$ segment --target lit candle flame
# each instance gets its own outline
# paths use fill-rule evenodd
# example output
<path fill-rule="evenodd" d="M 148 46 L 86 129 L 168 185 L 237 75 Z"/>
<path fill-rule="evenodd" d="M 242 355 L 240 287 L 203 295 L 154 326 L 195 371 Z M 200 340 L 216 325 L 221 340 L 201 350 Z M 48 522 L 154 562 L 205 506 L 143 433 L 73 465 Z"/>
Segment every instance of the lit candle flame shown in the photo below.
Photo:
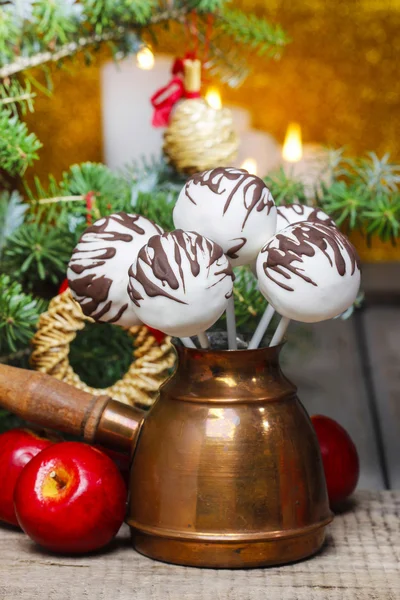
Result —
<path fill-rule="evenodd" d="M 290 123 L 287 130 L 283 147 L 282 151 L 282 155 L 283 159 L 289 162 L 299 162 L 301 159 L 303 154 L 301 133 L 301 129 L 299 123 Z"/>
<path fill-rule="evenodd" d="M 248 158 L 246 159 L 245 159 L 241 166 L 241 168 L 247 170 L 250 174 L 255 175 L 257 175 L 257 163 L 255 159 L 253 158 Z"/>
<path fill-rule="evenodd" d="M 221 109 L 222 105 L 220 93 L 219 93 L 218 89 L 211 87 L 207 90 L 205 97 L 206 101 L 210 107 L 211 107 L 217 110 Z"/>
<path fill-rule="evenodd" d="M 144 70 L 151 70 L 154 66 L 155 60 L 154 55 L 150 48 L 144 47 L 137 53 L 136 58 L 138 67 Z"/>

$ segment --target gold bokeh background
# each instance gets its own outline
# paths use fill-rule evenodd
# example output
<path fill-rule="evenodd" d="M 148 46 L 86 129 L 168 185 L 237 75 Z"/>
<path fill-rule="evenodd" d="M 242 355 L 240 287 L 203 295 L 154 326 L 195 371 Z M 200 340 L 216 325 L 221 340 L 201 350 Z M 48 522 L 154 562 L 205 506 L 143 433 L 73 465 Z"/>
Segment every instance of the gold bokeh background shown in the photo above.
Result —
<path fill-rule="evenodd" d="M 253 127 L 272 133 L 279 142 L 283 141 L 288 122 L 296 121 L 301 124 L 304 142 L 346 147 L 349 153 L 358 154 L 373 150 L 381 155 L 389 151 L 395 161 L 400 159 L 400 84 L 399 69 L 400 47 L 400 0 L 237 0 L 233 3 L 243 9 L 281 24 L 292 40 L 280 61 L 273 61 L 254 56 L 254 52 L 246 51 L 252 72 L 240 88 L 234 89 L 219 84 L 223 100 L 227 104 L 244 107 L 251 112 Z M 41 161 L 34 166 L 34 172 L 45 178 L 51 172 L 57 177 L 73 163 L 87 160 L 102 161 L 100 87 L 100 65 L 110 57 L 104 48 L 93 66 L 85 67 L 80 56 L 61 70 L 53 69 L 54 93 L 52 97 L 38 96 L 35 113 L 27 117 L 30 126 L 45 145 L 40 152 Z M 169 34 L 159 29 L 157 51 L 179 55 L 185 51 L 184 37 L 176 25 Z M 34 174 L 31 168 L 28 179 Z"/>

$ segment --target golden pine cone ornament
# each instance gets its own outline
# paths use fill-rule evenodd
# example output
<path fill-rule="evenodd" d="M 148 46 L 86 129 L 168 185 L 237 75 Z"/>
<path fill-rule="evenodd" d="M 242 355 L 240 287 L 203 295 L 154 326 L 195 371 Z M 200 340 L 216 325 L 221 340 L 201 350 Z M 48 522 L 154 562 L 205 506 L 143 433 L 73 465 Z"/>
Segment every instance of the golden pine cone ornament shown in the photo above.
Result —
<path fill-rule="evenodd" d="M 213 108 L 202 98 L 180 100 L 175 108 L 171 117 L 170 123 L 164 135 L 164 143 L 163 150 L 169 162 L 179 171 L 190 174 L 198 171 L 202 171 L 219 166 L 230 166 L 236 157 L 238 148 L 238 138 L 233 127 L 232 113 L 228 108 L 217 109 Z"/>
<path fill-rule="evenodd" d="M 177 170 L 188 174 L 213 168 L 219 166 L 231 166 L 237 154 L 239 141 L 233 125 L 232 112 L 226 108 L 217 109 L 210 106 L 204 99 L 199 97 L 201 82 L 201 64 L 199 60 L 186 59 L 183 64 L 184 70 L 184 88 L 187 95 L 192 96 L 179 101 L 174 108 L 166 131 L 164 135 L 164 144 L 163 149 L 167 159 Z"/>

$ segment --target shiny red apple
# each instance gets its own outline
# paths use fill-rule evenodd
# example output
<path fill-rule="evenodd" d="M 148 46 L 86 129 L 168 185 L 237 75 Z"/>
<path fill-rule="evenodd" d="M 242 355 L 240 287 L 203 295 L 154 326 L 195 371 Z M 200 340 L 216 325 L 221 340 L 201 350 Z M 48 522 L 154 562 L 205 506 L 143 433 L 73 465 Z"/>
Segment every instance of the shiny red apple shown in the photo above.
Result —
<path fill-rule="evenodd" d="M 338 506 L 352 494 L 356 488 L 359 476 L 359 459 L 356 447 L 346 430 L 338 423 L 329 417 L 320 415 L 313 415 L 311 419 L 319 441 L 327 486 L 328 494 L 331 507 Z"/>
<path fill-rule="evenodd" d="M 100 450 L 79 442 L 63 442 L 49 447 L 37 456 L 25 467 L 17 483 L 14 496 L 15 508 L 19 524 L 29 537 L 42 546 L 54 552 L 71 554 L 89 552 L 103 547 L 115 536 L 124 520 L 127 494 L 125 483 L 114 462 Z"/>
<path fill-rule="evenodd" d="M 17 480 L 25 465 L 35 456 L 54 442 L 50 440 L 42 437 L 33 431 L 26 429 L 21 429 L 17 428 L 0 434 L 0 520 L 13 525 L 18 525 L 17 519 L 15 515 L 13 497 Z"/>
<path fill-rule="evenodd" d="M 124 453 L 124 452 L 114 450 L 98 445 L 94 445 L 93 447 L 98 449 L 108 456 L 113 460 L 121 474 L 127 487 L 129 486 L 130 472 L 130 456 L 129 452 Z"/>

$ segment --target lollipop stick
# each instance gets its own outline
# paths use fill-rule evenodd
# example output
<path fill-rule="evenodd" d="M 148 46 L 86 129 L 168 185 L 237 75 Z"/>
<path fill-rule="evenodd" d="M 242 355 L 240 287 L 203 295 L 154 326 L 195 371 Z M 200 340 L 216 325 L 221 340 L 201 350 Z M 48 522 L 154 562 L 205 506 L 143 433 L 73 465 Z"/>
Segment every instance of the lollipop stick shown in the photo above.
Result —
<path fill-rule="evenodd" d="M 266 331 L 275 312 L 275 310 L 271 304 L 269 304 L 265 311 L 249 343 L 248 349 L 254 349 L 258 347 Z"/>
<path fill-rule="evenodd" d="M 188 348 L 196 348 L 195 344 L 194 343 L 191 339 L 190 337 L 181 337 L 180 339 L 184 346 Z"/>
<path fill-rule="evenodd" d="M 237 349 L 236 330 L 235 308 L 233 294 L 229 299 L 226 311 L 227 328 L 228 342 L 228 348 L 235 350 Z"/>
<path fill-rule="evenodd" d="M 286 317 L 282 317 L 275 332 L 270 344 L 270 348 L 272 346 L 278 345 L 282 340 L 285 333 L 290 322 L 290 319 Z"/>
<path fill-rule="evenodd" d="M 207 334 L 204 332 L 200 332 L 202 333 L 198 333 L 198 337 L 200 344 L 201 348 L 203 348 L 205 349 L 210 347 L 209 342 L 209 340 Z"/>

